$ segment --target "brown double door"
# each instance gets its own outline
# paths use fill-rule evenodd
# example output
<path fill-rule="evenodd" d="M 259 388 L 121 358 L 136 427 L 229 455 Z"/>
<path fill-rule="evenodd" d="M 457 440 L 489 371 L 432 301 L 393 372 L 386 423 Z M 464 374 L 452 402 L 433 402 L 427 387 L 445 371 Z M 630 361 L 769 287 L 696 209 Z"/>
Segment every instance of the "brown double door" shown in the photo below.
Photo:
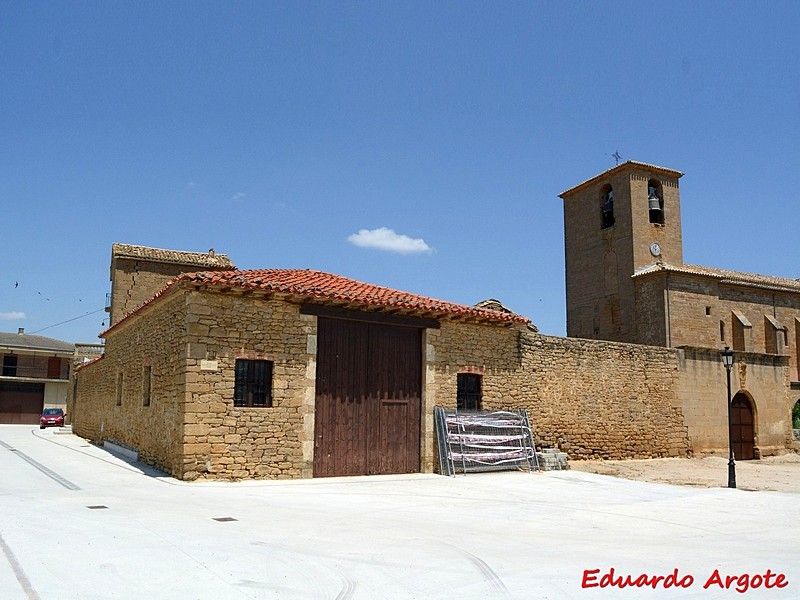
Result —
<path fill-rule="evenodd" d="M 421 332 L 419 328 L 319 317 L 318 321 L 315 423 L 314 477 L 352 475 L 419 472 L 420 454 L 421 376 Z"/>
<path fill-rule="evenodd" d="M 749 460 L 755 458 L 754 451 L 755 442 L 754 429 L 754 421 L 753 410 L 747 397 L 738 392 L 731 402 L 731 437 L 734 456 L 736 460 Z"/>

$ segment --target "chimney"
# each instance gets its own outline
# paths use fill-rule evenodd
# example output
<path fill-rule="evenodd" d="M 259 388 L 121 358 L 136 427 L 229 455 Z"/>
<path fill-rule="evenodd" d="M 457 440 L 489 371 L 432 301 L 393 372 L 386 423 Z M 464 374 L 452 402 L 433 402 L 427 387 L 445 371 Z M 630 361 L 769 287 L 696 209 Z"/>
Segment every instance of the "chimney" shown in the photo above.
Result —
<path fill-rule="evenodd" d="M 19 329 L 18 327 L 18 335 L 24 335 L 24 328 L 20 327 Z"/>

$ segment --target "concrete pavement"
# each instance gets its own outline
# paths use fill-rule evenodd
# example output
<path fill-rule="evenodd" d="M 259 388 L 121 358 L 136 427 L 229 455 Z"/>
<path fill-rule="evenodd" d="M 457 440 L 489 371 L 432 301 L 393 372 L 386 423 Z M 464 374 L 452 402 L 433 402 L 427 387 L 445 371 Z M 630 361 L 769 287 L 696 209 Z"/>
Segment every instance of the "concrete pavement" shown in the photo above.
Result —
<path fill-rule="evenodd" d="M 574 471 L 529 474 L 512 472 L 463 476 L 418 475 L 227 483 L 184 483 L 116 456 L 73 435 L 19 425 L 0 425 L 0 600 L 131 599 L 337 599 L 426 599 L 765 598 L 800 598 L 800 494 L 719 489 L 697 489 L 629 481 Z M 629 574 L 633 585 L 620 588 Z"/>

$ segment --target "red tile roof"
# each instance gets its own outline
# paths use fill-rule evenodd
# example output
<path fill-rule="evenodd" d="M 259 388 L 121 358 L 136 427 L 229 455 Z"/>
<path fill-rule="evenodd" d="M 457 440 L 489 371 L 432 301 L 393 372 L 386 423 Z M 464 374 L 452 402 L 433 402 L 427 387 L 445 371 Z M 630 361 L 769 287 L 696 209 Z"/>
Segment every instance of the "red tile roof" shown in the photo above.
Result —
<path fill-rule="evenodd" d="M 425 313 L 440 316 L 454 316 L 471 317 L 488 321 L 529 324 L 530 319 L 517 314 L 475 306 L 468 306 L 422 296 L 315 270 L 283 269 L 261 270 L 209 271 L 182 274 L 170 282 L 165 288 L 103 333 L 101 337 L 130 316 L 185 282 L 194 285 L 232 289 L 256 290 L 287 295 L 303 302 L 324 301 L 335 301 L 361 307 L 369 306 L 399 309 L 408 313 Z"/>

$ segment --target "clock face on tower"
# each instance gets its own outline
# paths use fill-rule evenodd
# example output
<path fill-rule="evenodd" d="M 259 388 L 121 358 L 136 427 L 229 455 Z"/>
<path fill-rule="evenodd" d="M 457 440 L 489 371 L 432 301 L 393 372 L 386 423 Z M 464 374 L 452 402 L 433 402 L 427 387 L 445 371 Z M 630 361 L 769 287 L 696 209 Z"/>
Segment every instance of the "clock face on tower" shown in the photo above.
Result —
<path fill-rule="evenodd" d="M 661 248 L 659 244 L 654 242 L 650 246 L 650 250 L 651 254 L 655 257 L 659 257 L 661 254 Z"/>

